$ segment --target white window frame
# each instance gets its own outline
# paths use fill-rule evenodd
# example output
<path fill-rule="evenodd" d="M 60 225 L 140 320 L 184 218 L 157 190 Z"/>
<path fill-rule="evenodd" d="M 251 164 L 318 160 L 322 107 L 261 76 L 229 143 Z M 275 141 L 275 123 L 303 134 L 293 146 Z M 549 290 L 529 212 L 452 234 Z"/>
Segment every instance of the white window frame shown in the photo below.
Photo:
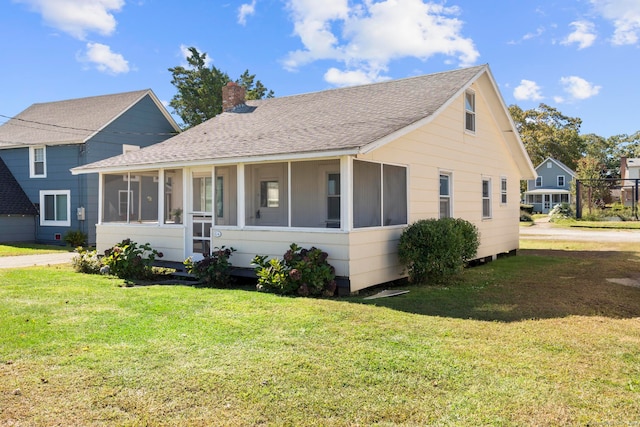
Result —
<path fill-rule="evenodd" d="M 464 125 L 465 131 L 470 133 L 475 134 L 476 130 L 476 101 L 475 92 L 471 90 L 466 90 L 464 97 Z M 468 127 L 469 120 L 471 123 L 471 128 Z M 470 98 L 471 102 L 467 102 Z"/>
<path fill-rule="evenodd" d="M 481 187 L 482 205 L 482 219 L 492 219 L 492 198 L 491 177 L 482 177 Z M 487 184 L 488 195 L 484 193 L 485 181 Z M 485 202 L 488 202 L 488 212 L 485 213 Z"/>
<path fill-rule="evenodd" d="M 500 203 L 502 205 L 507 205 L 508 197 L 508 182 L 507 177 L 502 176 L 500 182 L 501 186 L 500 187 L 500 196 L 501 194 Z"/>
<path fill-rule="evenodd" d="M 40 226 L 62 226 L 67 227 L 71 226 L 71 201 L 70 190 L 40 190 L 39 196 L 40 202 Z M 67 212 L 67 220 L 45 220 L 45 196 L 53 196 L 66 195 L 67 204 L 66 208 Z M 58 211 L 55 208 L 54 211 Z"/>
<path fill-rule="evenodd" d="M 438 204 L 439 210 L 438 214 L 440 218 L 453 217 L 453 176 L 452 172 L 448 171 L 440 171 L 439 174 L 438 186 L 439 190 L 439 202 Z M 440 190 L 441 190 L 440 179 L 445 175 L 448 179 L 448 189 L 449 195 L 443 195 Z M 441 202 L 443 198 L 448 198 L 448 205 L 449 209 L 448 210 L 447 215 L 443 216 L 441 209 Z"/>
<path fill-rule="evenodd" d="M 47 178 L 47 171 L 46 150 L 46 146 L 29 146 L 29 170 L 30 178 Z M 35 166 L 36 156 L 36 150 L 40 150 L 38 149 L 42 149 L 43 157 L 42 161 L 43 163 L 43 174 L 37 174 Z"/>
<path fill-rule="evenodd" d="M 541 176 L 537 176 L 535 180 L 535 187 L 542 187 L 543 185 L 543 177 Z"/>
<path fill-rule="evenodd" d="M 566 180 L 565 175 L 558 175 L 557 178 L 557 186 L 560 187 L 565 187 L 566 184 Z M 559 182 L 562 181 L 562 184 Z"/>

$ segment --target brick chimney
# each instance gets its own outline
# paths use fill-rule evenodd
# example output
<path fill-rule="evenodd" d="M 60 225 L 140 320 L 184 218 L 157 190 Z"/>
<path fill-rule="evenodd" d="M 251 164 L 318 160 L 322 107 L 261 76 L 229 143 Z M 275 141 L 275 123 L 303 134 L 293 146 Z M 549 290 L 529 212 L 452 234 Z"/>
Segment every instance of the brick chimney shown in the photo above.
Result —
<path fill-rule="evenodd" d="M 234 82 L 228 82 L 227 85 L 222 87 L 222 108 L 224 112 L 233 110 L 236 107 L 245 104 L 245 89 L 241 86 Z"/>

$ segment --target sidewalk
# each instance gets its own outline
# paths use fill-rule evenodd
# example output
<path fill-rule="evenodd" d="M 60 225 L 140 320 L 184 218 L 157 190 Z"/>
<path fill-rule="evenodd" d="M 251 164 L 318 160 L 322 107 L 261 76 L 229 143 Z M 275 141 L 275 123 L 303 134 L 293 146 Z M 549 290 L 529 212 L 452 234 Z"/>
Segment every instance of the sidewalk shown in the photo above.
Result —
<path fill-rule="evenodd" d="M 72 259 L 76 254 L 75 252 L 62 252 L 58 253 L 16 256 L 0 257 L 0 268 L 10 268 L 27 267 L 39 265 L 50 265 L 70 263 Z"/>

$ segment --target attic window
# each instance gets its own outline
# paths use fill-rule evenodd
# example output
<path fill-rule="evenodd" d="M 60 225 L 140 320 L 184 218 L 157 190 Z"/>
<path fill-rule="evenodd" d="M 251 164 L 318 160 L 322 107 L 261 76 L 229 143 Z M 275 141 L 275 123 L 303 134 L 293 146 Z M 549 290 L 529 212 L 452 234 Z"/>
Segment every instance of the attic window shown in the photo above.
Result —
<path fill-rule="evenodd" d="M 465 93 L 465 129 L 471 132 L 475 132 L 476 128 L 476 118 L 475 97 L 475 93 L 469 91 Z"/>

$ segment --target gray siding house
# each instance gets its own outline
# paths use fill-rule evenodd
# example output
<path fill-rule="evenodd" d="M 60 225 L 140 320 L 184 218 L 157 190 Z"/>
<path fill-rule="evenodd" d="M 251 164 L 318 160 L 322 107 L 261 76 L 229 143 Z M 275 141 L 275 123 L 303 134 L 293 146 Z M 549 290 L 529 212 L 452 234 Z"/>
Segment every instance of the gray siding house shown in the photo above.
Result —
<path fill-rule="evenodd" d="M 575 172 L 558 160 L 552 158 L 548 158 L 535 168 L 537 175 L 536 179 L 527 181 L 527 190 L 525 193 L 525 202 L 534 206 L 533 211 L 540 213 L 548 213 L 556 205 L 562 203 L 572 203 L 571 190 L 571 184 L 575 179 Z"/>
<path fill-rule="evenodd" d="M 96 224 L 98 220 L 98 180 L 96 176 L 72 176 L 70 169 L 160 142 L 178 133 L 180 128 L 150 89 L 131 92 L 36 104 L 30 107 L 0 126 L 0 157 L 33 205 L 37 209 L 32 239 L 41 243 L 56 244 L 62 243 L 64 234 L 71 230 L 80 230 L 88 235 L 88 243 L 94 244 L 96 240 Z"/>

